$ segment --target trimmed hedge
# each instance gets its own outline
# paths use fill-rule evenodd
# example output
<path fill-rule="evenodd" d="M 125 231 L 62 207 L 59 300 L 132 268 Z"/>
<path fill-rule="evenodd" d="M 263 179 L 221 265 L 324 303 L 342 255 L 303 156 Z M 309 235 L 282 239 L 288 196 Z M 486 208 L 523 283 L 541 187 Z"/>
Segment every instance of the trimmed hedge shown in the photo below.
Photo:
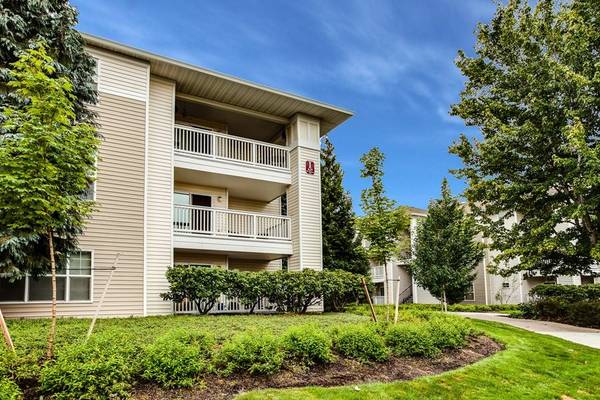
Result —
<path fill-rule="evenodd" d="M 440 349 L 436 344 L 429 325 L 426 323 L 416 323 L 414 324 L 403 324 L 390 326 L 386 333 L 385 339 L 388 346 L 394 354 L 401 356 L 415 356 L 434 357 L 440 353 Z"/>
<path fill-rule="evenodd" d="M 210 311 L 221 294 L 239 298 L 241 303 L 248 306 L 251 313 L 261 298 L 268 298 L 270 302 L 277 305 L 277 310 L 301 313 L 307 312 L 310 307 L 325 299 L 337 310 L 343 309 L 344 302 L 351 295 L 358 295 L 361 291 L 361 276 L 344 271 L 334 271 L 330 270 L 320 271 L 305 269 L 299 272 L 278 271 L 274 272 L 239 272 L 199 266 L 177 265 L 168 269 L 166 276 L 170 285 L 169 292 L 161 294 L 164 299 L 179 302 L 187 299 L 195 304 L 200 313 L 205 314 Z"/>
<path fill-rule="evenodd" d="M 543 320 L 554 321 L 583 327 L 600 328 L 600 300 L 587 300 L 571 302 L 559 297 L 548 297 L 532 301 L 532 302 L 523 304 L 521 308 L 522 312 L 522 317 Z"/>
<path fill-rule="evenodd" d="M 553 297 L 560 298 L 568 302 L 576 302 L 589 300 L 590 301 L 600 301 L 600 284 L 594 284 L 575 286 L 577 285 L 541 284 L 531 289 L 530 294 L 535 300 Z"/>

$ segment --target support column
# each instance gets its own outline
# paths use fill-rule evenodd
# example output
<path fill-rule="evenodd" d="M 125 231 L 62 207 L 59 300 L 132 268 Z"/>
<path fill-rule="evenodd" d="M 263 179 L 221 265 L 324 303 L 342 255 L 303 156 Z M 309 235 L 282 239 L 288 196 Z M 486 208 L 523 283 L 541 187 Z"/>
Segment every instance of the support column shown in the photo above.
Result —
<path fill-rule="evenodd" d="M 293 254 L 289 259 L 288 267 L 290 271 L 299 271 L 305 269 L 322 270 L 322 241 L 321 208 L 320 150 L 320 124 L 318 119 L 300 114 L 294 116 L 287 130 L 287 145 L 291 148 L 290 155 L 290 163 L 292 182 L 287 194 L 288 208 L 288 214 L 291 218 Z"/>

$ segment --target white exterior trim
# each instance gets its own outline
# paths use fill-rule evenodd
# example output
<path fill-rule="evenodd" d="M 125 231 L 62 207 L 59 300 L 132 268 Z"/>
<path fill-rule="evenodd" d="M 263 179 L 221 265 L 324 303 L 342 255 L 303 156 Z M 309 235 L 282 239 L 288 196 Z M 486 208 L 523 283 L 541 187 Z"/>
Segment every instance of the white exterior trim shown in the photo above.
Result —
<path fill-rule="evenodd" d="M 147 84 L 146 85 L 146 99 L 145 116 L 144 159 L 144 198 L 143 211 L 144 215 L 143 220 L 143 296 L 143 315 L 147 317 L 147 268 L 148 270 L 147 261 L 147 237 L 148 201 L 148 186 L 149 142 L 149 124 L 150 90 L 150 67 L 148 64 L 146 71 Z"/>

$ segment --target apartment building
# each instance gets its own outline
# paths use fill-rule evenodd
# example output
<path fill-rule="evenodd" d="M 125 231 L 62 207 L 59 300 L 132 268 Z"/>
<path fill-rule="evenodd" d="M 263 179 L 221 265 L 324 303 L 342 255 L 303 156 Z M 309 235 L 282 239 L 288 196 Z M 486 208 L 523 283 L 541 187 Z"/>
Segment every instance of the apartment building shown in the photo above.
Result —
<path fill-rule="evenodd" d="M 58 316 L 88 316 L 93 314 L 100 298 L 106 288 L 101 316 L 138 316 L 168 314 L 174 311 L 173 304 L 162 300 L 160 294 L 169 290 L 165 272 L 170 265 L 184 263 L 204 265 L 242 271 L 321 269 L 320 138 L 352 116 L 349 111 L 191 65 L 86 34 L 87 51 L 97 60 L 97 80 L 99 99 L 96 109 L 100 133 L 103 137 L 94 194 L 97 207 L 80 242 L 81 252 L 71 256 L 68 268 L 58 274 Z M 12 283 L 0 278 L 0 306 L 8 317 L 39 317 L 49 315 L 50 279 L 26 279 Z M 234 311 L 235 303 L 218 305 L 222 311 Z M 118 260 L 109 285 L 107 284 L 118 253 Z"/>
<path fill-rule="evenodd" d="M 475 267 L 476 276 L 471 289 L 462 303 L 467 304 L 518 304 L 528 301 L 530 289 L 542 283 L 554 283 L 572 285 L 578 285 L 594 283 L 600 283 L 600 277 L 591 275 L 571 276 L 559 276 L 545 277 L 540 275 L 521 272 L 505 277 L 488 272 L 488 267 L 498 252 L 485 248 L 483 260 Z M 425 289 L 416 284 L 407 267 L 410 261 L 410 256 L 403 259 L 396 259 L 388 262 L 386 266 L 371 264 L 371 276 L 375 286 L 375 294 L 373 298 L 374 304 L 394 304 L 399 292 L 399 299 L 401 303 L 436 304 L 440 302 Z M 427 217 L 427 210 L 411 207 L 407 207 L 410 214 L 410 235 L 412 244 L 416 236 L 416 229 L 420 219 Z M 517 215 L 514 214 L 504 222 L 509 225 L 517 222 Z M 482 237 L 478 239 L 486 244 L 490 244 L 490 239 Z M 519 261 L 515 259 L 510 261 L 507 267 L 513 266 Z M 389 278 L 385 285 L 385 267 Z M 595 266 L 594 270 L 596 274 L 600 273 L 600 269 Z"/>

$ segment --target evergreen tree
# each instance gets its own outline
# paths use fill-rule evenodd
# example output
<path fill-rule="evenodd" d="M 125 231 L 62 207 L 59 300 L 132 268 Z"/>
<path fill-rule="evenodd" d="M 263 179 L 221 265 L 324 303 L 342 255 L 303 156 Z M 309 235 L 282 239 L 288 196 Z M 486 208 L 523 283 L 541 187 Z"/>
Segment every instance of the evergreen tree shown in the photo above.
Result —
<path fill-rule="evenodd" d="M 452 196 L 446 178 L 442 182 L 441 199 L 432 202 L 428 209 L 428 216 L 418 225 L 414 251 L 415 257 L 410 266 L 410 270 L 417 284 L 426 289 L 442 302 L 445 311 L 447 303 L 454 303 L 462 301 L 476 276 L 474 269 L 483 257 L 482 246 L 475 241 L 478 231 L 473 217 L 465 212 L 458 199 Z"/>
<path fill-rule="evenodd" d="M 355 222 L 356 218 L 352 208 L 352 201 L 350 195 L 343 189 L 343 174 L 342 167 L 336 159 L 333 143 L 325 136 L 321 150 L 321 165 L 322 221 L 323 262 L 324 268 L 338 269 L 366 275 L 369 271 L 369 263 L 364 249 L 355 228 Z"/>
<path fill-rule="evenodd" d="M 49 54 L 54 60 L 54 66 L 57 74 L 67 77 L 72 83 L 76 117 L 80 120 L 93 118 L 93 114 L 86 105 L 96 103 L 96 89 L 94 84 L 95 62 L 93 58 L 84 51 L 84 42 L 80 34 L 74 28 L 77 23 L 77 10 L 66 0 L 40 0 L 36 1 L 22 0 L 0 0 L 0 73 L 0 88 L 4 87 L 10 79 L 9 69 L 11 64 L 17 61 L 22 51 L 30 48 L 40 41 L 44 41 L 47 45 Z M 11 93 L 0 90 L 0 110 L 8 104 L 18 101 Z"/>
<path fill-rule="evenodd" d="M 459 103 L 453 106 L 452 114 L 461 117 L 467 125 L 479 128 L 482 138 L 472 139 L 463 136 L 451 147 L 451 151 L 462 159 L 464 166 L 455 173 L 469 183 L 465 194 L 473 210 L 484 227 L 484 234 L 492 240 L 492 248 L 500 253 L 495 262 L 498 272 L 507 276 L 520 270 L 537 271 L 545 275 L 576 275 L 590 271 L 592 266 L 600 260 L 600 0 L 575 0 L 567 2 L 540 0 L 533 9 L 527 0 L 510 0 L 504 5 L 500 1 L 495 15 L 489 24 L 481 24 L 478 29 L 476 50 L 472 58 L 461 51 L 456 62 L 466 79 Z M 510 268 L 503 262 L 515 258 L 520 260 Z M 519 219 L 515 224 L 511 220 L 516 213 Z"/>

